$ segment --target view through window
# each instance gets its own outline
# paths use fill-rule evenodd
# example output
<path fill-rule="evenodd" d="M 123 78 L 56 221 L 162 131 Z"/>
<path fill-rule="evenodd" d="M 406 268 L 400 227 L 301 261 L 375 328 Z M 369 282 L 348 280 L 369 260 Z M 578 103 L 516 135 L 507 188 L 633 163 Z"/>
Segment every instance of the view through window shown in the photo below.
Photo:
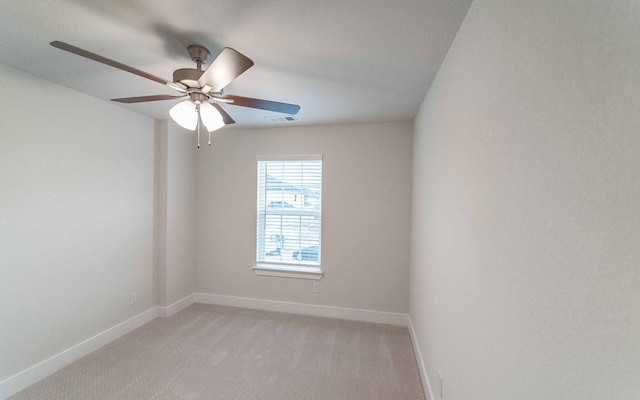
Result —
<path fill-rule="evenodd" d="M 264 160 L 258 159 L 257 214 L 257 250 L 256 259 L 258 264 L 287 265 L 293 267 L 320 266 L 321 246 L 321 203 L 322 181 L 322 161 L 320 156 L 296 159 Z"/>

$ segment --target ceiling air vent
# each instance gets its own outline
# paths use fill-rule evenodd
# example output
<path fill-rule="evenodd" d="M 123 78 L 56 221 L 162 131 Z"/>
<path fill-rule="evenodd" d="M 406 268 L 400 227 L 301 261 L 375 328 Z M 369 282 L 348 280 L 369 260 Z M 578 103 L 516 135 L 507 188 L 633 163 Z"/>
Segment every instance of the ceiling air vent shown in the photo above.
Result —
<path fill-rule="evenodd" d="M 267 121 L 270 123 L 281 123 L 292 122 L 296 122 L 297 120 L 295 117 L 291 116 L 286 116 L 282 117 L 266 117 Z"/>

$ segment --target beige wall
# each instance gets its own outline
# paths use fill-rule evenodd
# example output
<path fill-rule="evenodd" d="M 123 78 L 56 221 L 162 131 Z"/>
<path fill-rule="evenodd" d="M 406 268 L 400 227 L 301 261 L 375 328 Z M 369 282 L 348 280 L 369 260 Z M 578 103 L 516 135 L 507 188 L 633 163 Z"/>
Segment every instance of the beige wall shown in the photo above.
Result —
<path fill-rule="evenodd" d="M 413 178 L 413 208 L 410 313 L 434 392 L 438 393 L 438 370 L 444 378 L 444 398 L 450 400 L 487 399 L 640 399 L 640 132 L 640 7 L 636 1 L 541 1 L 475 0 L 427 96 L 415 124 Z"/>
<path fill-rule="evenodd" d="M 156 172 L 157 196 L 156 200 L 157 256 L 158 274 L 157 278 L 158 292 L 158 305 L 165 307 L 195 292 L 196 264 L 195 199 L 196 189 L 196 141 L 193 133 L 184 130 L 171 121 L 156 121 L 157 148 L 156 153 Z"/>
<path fill-rule="evenodd" d="M 198 292 L 321 305 L 394 312 L 407 312 L 410 215 L 411 124 L 407 123 L 378 124 L 234 130 L 216 132 L 212 149 L 204 148 L 198 152 L 197 214 Z M 323 154 L 323 196 L 322 259 L 325 276 L 320 283 L 320 293 L 313 294 L 312 281 L 287 278 L 256 276 L 251 268 L 255 264 L 256 182 L 256 155 L 297 155 L 302 154 Z"/>
<path fill-rule="evenodd" d="M 0 64 L 0 232 L 0 381 L 77 344 L 155 305 L 153 270 L 153 245 L 154 151 L 153 120 L 121 108 L 13 69 Z M 129 306 L 129 294 L 137 291 L 138 304 Z"/>

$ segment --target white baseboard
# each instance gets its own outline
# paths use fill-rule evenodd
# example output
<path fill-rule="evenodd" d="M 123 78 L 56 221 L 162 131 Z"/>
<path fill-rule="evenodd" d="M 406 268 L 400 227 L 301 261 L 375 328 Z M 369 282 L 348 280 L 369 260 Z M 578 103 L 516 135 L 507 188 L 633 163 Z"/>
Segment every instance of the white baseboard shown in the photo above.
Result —
<path fill-rule="evenodd" d="M 366 310 L 326 306 L 296 303 L 221 295 L 201 293 L 196 293 L 195 303 L 212 304 L 247 308 L 306 315 L 359 321 L 366 322 L 387 324 L 405 326 L 409 326 L 409 318 L 407 314 Z"/>
<path fill-rule="evenodd" d="M 182 299 L 177 301 L 166 307 L 158 306 L 158 318 L 169 318 L 179 312 L 186 308 L 195 302 L 196 297 L 196 293 L 187 296 Z"/>
<path fill-rule="evenodd" d="M 75 361 L 91 353 L 118 338 L 157 318 L 158 312 L 157 307 L 153 307 L 148 310 L 106 330 L 39 363 L 19 373 L 0 382 L 0 399 L 5 399 L 30 386 L 63 368 Z"/>
<path fill-rule="evenodd" d="M 428 400 L 435 400 L 431 385 L 429 380 L 424 362 L 419 345 L 417 339 L 416 334 L 410 315 L 408 319 L 409 324 L 408 326 L 412 343 L 422 382 L 424 388 L 428 393 Z"/>

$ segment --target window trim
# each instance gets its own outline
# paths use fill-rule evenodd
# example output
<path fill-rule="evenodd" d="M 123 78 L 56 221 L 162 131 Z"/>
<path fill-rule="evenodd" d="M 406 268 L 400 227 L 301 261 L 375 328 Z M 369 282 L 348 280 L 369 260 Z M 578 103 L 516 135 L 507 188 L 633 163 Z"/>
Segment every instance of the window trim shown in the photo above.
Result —
<path fill-rule="evenodd" d="M 315 266 L 300 266 L 296 264 L 276 263 L 272 263 L 258 262 L 256 259 L 256 263 L 252 268 L 255 274 L 261 276 L 266 276 L 290 278 L 303 279 L 320 280 L 324 275 L 322 264 Z M 317 154 L 313 155 L 256 155 L 256 163 L 262 161 L 311 161 L 318 160 L 323 161 L 323 154 Z M 324 172 L 324 170 L 320 181 L 323 188 Z M 322 237 L 322 228 L 323 224 L 321 223 L 320 237 Z M 322 208 L 319 215 L 322 219 Z M 322 195 L 323 189 L 321 193 L 321 205 L 322 203 Z M 256 239 L 259 233 L 256 231 Z M 258 218 L 256 211 L 256 222 Z M 322 247 L 320 247 L 320 252 L 322 251 Z M 258 177 L 256 175 L 256 182 Z"/>
<path fill-rule="evenodd" d="M 321 280 L 325 273 L 322 271 L 321 266 L 309 266 L 301 267 L 283 264 L 271 264 L 257 263 L 252 269 L 256 275 L 265 276 L 270 276 L 292 278 L 302 279 Z"/>

